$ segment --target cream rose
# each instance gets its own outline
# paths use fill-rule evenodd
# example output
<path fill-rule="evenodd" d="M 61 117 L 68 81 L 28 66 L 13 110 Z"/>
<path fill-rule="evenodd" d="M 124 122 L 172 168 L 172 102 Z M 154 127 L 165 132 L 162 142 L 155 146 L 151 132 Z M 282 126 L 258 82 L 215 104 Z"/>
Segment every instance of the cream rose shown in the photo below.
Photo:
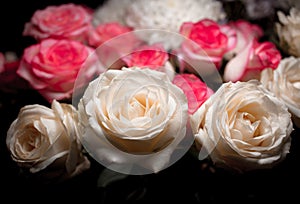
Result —
<path fill-rule="evenodd" d="M 283 101 L 288 107 L 289 111 L 291 112 L 294 117 L 293 118 L 297 126 L 300 126 L 300 74 L 299 76 L 300 68 L 300 58 L 296 58 L 292 56 L 281 60 L 281 61 L 277 69 L 274 70 L 270 69 L 263 70 L 261 74 L 261 78 L 260 80 L 265 87 L 269 90 L 274 93 L 276 97 Z"/>
<path fill-rule="evenodd" d="M 191 125 L 195 138 L 196 146 L 200 149 L 199 159 L 202 159 L 209 155 L 212 161 L 218 166 L 242 172 L 250 170 L 272 167 L 284 159 L 289 151 L 291 138 L 290 135 L 293 129 L 290 114 L 286 106 L 266 89 L 256 80 L 251 80 L 247 82 L 231 82 L 225 83 L 218 89 L 216 93 L 207 100 L 191 117 Z"/>
<path fill-rule="evenodd" d="M 83 155 L 81 151 L 82 146 L 79 141 L 77 128 L 78 122 L 78 117 L 77 112 L 74 107 L 68 104 L 59 103 L 55 99 L 52 103 L 51 109 L 41 105 L 28 105 L 21 108 L 18 116 L 12 123 L 7 133 L 6 143 L 13 160 L 21 167 L 28 170 L 32 173 L 40 173 L 47 177 L 62 179 L 66 179 L 74 176 L 89 168 L 90 164 L 89 160 Z"/>
<path fill-rule="evenodd" d="M 83 123 L 83 131 L 81 140 L 88 152 L 98 161 L 105 166 L 119 172 L 130 174 L 143 174 L 157 172 L 165 168 L 173 162 L 170 157 L 180 142 L 184 140 L 186 135 L 187 113 L 188 107 L 186 97 L 181 89 L 173 85 L 165 73 L 145 68 L 130 67 L 119 70 L 109 70 L 90 83 L 79 103 L 79 114 Z M 188 151 L 188 145 L 186 149 L 178 147 L 179 151 Z M 176 154 L 177 160 L 183 152 Z"/>
<path fill-rule="evenodd" d="M 286 16 L 283 12 L 279 11 L 278 10 L 277 16 L 278 14 L 279 21 L 276 25 L 277 32 L 279 39 L 281 48 L 287 52 L 289 54 L 293 55 L 297 57 L 300 57 L 300 10 L 299 10 L 295 8 L 291 8 L 290 13 L 291 14 Z"/>

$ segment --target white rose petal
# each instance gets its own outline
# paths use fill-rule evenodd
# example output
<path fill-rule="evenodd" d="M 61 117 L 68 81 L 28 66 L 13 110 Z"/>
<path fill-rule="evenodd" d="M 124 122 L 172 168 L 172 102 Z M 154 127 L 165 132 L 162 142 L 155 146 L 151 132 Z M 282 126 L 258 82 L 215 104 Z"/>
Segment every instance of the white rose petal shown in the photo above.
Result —
<path fill-rule="evenodd" d="M 269 69 L 265 70 L 261 73 L 261 78 L 260 80 L 265 87 L 270 91 L 279 99 L 285 103 L 288 107 L 294 118 L 297 126 L 300 126 L 297 121 L 299 121 L 300 115 L 300 77 L 299 73 L 300 69 L 300 58 L 296 58 L 292 56 L 281 60 L 281 61 L 277 69 L 273 70 Z"/>
<path fill-rule="evenodd" d="M 293 129 L 290 114 L 284 104 L 269 92 L 256 80 L 251 80 L 247 82 L 225 83 L 191 116 L 191 126 L 196 139 L 196 144 L 199 149 L 199 159 L 203 159 L 209 156 L 216 165 L 240 171 L 244 171 L 263 168 L 272 167 L 284 159 L 289 150 L 290 144 L 290 134 Z"/>
<path fill-rule="evenodd" d="M 78 122 L 77 112 L 74 107 L 68 104 L 62 104 L 54 100 L 51 108 L 36 104 L 24 106 L 20 111 L 18 117 L 12 123 L 7 133 L 6 143 L 11 153 L 12 158 L 20 166 L 28 169 L 32 173 L 37 173 L 43 170 L 47 178 L 47 169 L 51 166 L 56 166 L 58 172 L 66 172 L 60 176 L 62 178 L 69 178 L 84 170 L 89 168 L 90 164 L 86 157 L 83 156 L 81 150 L 81 144 L 79 143 L 77 126 Z M 75 151 L 77 155 L 73 155 Z M 61 158 L 63 162 L 61 164 Z"/>
<path fill-rule="evenodd" d="M 300 25 L 300 10 L 294 7 L 293 6 L 290 10 L 290 15 L 286 16 L 283 12 L 279 11 L 278 10 L 277 16 L 278 14 L 279 21 L 276 25 L 276 29 L 280 42 L 281 47 L 288 53 L 294 56 L 299 57 L 300 55 Z"/>
<path fill-rule="evenodd" d="M 173 161 L 170 160 L 171 155 L 180 142 L 184 139 L 186 134 L 187 112 L 187 101 L 185 95 L 177 86 L 173 85 L 166 74 L 161 72 L 145 68 L 141 69 L 133 67 L 120 70 L 109 70 L 90 83 L 83 96 L 79 104 L 79 114 L 83 122 L 82 127 L 82 143 L 90 154 L 98 161 L 109 168 L 123 173 L 140 174 L 156 172 L 164 168 Z"/>

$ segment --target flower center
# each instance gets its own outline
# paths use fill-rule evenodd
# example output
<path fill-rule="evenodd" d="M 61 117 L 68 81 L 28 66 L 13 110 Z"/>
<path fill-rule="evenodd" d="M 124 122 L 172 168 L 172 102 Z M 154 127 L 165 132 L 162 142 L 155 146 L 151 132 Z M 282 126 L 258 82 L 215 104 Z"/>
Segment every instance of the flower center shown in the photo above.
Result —
<path fill-rule="evenodd" d="M 259 136 L 259 130 L 260 120 L 256 120 L 256 119 L 252 114 L 245 112 L 237 112 L 236 117 L 236 119 L 234 125 L 234 129 L 240 132 L 239 140 L 240 139 L 244 141 L 247 141 L 257 136 Z"/>

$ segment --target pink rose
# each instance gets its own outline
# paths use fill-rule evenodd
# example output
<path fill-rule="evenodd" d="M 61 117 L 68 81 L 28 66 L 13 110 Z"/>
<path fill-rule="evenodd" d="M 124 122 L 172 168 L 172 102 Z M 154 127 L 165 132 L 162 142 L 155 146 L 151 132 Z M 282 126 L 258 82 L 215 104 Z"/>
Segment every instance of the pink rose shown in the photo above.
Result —
<path fill-rule="evenodd" d="M 130 54 L 122 58 L 122 59 L 125 63 L 127 67 L 132 67 L 136 66 L 141 68 L 145 67 L 153 69 L 159 71 L 161 71 L 167 74 L 170 80 L 172 80 L 175 74 L 175 72 L 174 68 L 168 60 L 169 60 L 169 55 L 165 49 L 164 48 L 162 44 L 155 44 L 151 45 L 145 45 L 141 46 L 136 49 Z"/>
<path fill-rule="evenodd" d="M 149 67 L 153 69 L 154 69 L 158 68 L 162 66 L 168 61 L 169 57 L 168 53 L 167 52 L 163 47 L 161 44 L 156 44 L 154 45 L 146 45 L 142 46 L 137 49 L 131 54 L 127 56 L 123 57 L 123 61 L 125 62 L 128 67 L 136 66 L 141 67 Z"/>
<path fill-rule="evenodd" d="M 233 21 L 228 23 L 227 25 L 236 31 L 237 37 L 237 42 L 235 48 L 226 53 L 226 58 L 230 59 L 247 47 L 248 44 L 251 43 L 254 38 L 258 39 L 263 36 L 263 32 L 262 28 L 255 24 L 251 24 L 250 22 L 243 20 L 236 20 L 238 21 Z"/>
<path fill-rule="evenodd" d="M 64 40 L 46 39 L 35 45 L 33 45 L 25 49 L 17 72 L 20 76 L 28 81 L 34 89 L 35 89 L 50 102 L 54 99 L 58 100 L 70 98 L 73 91 L 73 87 L 78 73 L 82 66 L 89 66 L 85 73 L 88 79 L 95 72 L 93 64 L 88 65 L 84 64 L 88 56 L 93 53 L 94 49 L 90 48 L 79 42 L 68 40 Z"/>
<path fill-rule="evenodd" d="M 127 33 L 132 31 L 134 30 L 130 27 L 119 24 L 121 23 L 116 22 L 113 22 L 109 23 L 99 24 L 96 28 L 92 30 L 89 36 L 89 44 L 92 46 L 97 47 L 101 45 L 103 43 L 109 40 L 122 34 Z M 132 40 L 134 40 L 134 38 L 131 39 Z M 130 39 L 126 39 L 129 40 L 130 40 Z"/>
<path fill-rule="evenodd" d="M 224 81 L 230 81 L 234 82 L 239 81 L 247 81 L 250 79 L 259 79 L 260 72 L 264 69 L 269 68 L 276 69 L 282 57 L 280 53 L 274 44 L 270 42 L 263 42 L 261 43 L 254 39 L 247 45 L 247 47 L 238 54 L 226 64 L 224 72 Z"/>
<path fill-rule="evenodd" d="M 124 56 L 130 53 L 138 46 L 143 42 L 137 38 L 134 33 L 132 28 L 124 26 L 117 22 L 112 22 L 110 23 L 100 24 L 94 29 L 90 31 L 89 38 L 89 44 L 97 49 L 98 58 L 103 62 L 106 67 L 113 68 L 121 68 L 125 63 L 120 59 Z"/>
<path fill-rule="evenodd" d="M 26 23 L 23 33 L 24 36 L 32 36 L 38 40 L 41 40 L 47 38 L 65 39 L 69 39 L 81 41 L 86 41 L 89 30 L 92 28 L 91 19 L 92 21 L 92 12 L 88 8 L 70 3 L 57 6 L 49 6 L 42 10 L 37 10 L 33 15 L 30 22 Z"/>
<path fill-rule="evenodd" d="M 215 21 L 208 19 L 204 19 L 195 23 L 189 22 L 183 23 L 180 29 L 180 34 L 181 34 L 189 39 L 184 41 L 181 46 L 177 54 L 179 54 L 182 58 L 186 58 L 198 61 L 195 63 L 202 62 L 213 62 L 218 69 L 220 68 L 221 62 L 225 53 L 234 48 L 236 43 L 236 35 L 235 31 L 226 25 L 218 25 Z"/>
<path fill-rule="evenodd" d="M 210 96 L 215 92 L 212 90 L 203 82 L 197 77 L 193 74 L 179 74 L 174 77 L 174 78 L 172 82 L 180 88 L 182 89 L 188 100 L 188 112 L 189 114 L 193 114 Z"/>

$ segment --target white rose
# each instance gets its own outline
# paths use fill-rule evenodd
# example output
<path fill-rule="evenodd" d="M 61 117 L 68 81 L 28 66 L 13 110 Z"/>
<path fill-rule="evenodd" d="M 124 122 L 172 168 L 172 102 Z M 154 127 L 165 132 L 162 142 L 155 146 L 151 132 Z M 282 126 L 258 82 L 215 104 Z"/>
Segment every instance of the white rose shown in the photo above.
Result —
<path fill-rule="evenodd" d="M 239 171 L 243 171 L 271 167 L 284 159 L 289 151 L 291 138 L 289 134 L 293 131 L 291 118 L 286 106 L 269 92 L 256 80 L 252 80 L 247 82 L 225 83 L 191 116 L 191 124 L 197 146 L 200 150 L 199 159 L 202 159 L 209 155 L 212 161 L 218 166 Z"/>
<path fill-rule="evenodd" d="M 279 23 L 276 23 L 276 27 L 278 36 L 280 41 L 280 46 L 288 53 L 295 56 L 300 57 L 300 10 L 299 10 L 295 8 L 291 8 L 289 17 L 288 15 L 287 17 L 283 12 L 279 11 L 278 12 L 277 14 L 279 19 Z"/>
<path fill-rule="evenodd" d="M 61 104 L 55 100 L 52 103 L 51 109 L 47 107 L 37 104 L 24 106 L 20 111 L 17 118 L 12 123 L 7 133 L 6 143 L 11 153 L 12 158 L 19 166 L 29 170 L 32 173 L 40 173 L 47 177 L 63 179 L 69 178 L 78 174 L 90 167 L 90 163 L 86 157 L 81 153 L 81 144 L 79 143 L 77 127 L 78 123 L 78 116 L 74 107 L 68 104 Z"/>
<path fill-rule="evenodd" d="M 300 114 L 300 74 L 299 76 L 300 68 L 300 58 L 296 58 L 292 56 L 281 60 L 281 61 L 277 69 L 273 70 L 271 69 L 267 69 L 262 71 L 260 80 L 264 86 L 287 105 L 289 110 L 292 114 L 294 116 L 295 122 L 299 122 Z M 300 123 L 296 125 L 300 127 Z"/>
<path fill-rule="evenodd" d="M 184 138 L 186 134 L 187 114 L 187 100 L 183 92 L 171 82 L 165 73 L 145 68 L 142 69 L 134 67 L 118 70 L 109 70 L 90 83 L 79 103 L 79 114 L 83 123 L 82 143 L 88 151 L 98 162 L 111 169 L 120 172 L 130 174 L 143 174 L 157 172 L 171 164 L 174 160 L 170 158 L 175 149 Z M 185 149 L 176 148 L 180 151 L 187 151 L 189 147 L 187 145 Z M 175 157 L 179 157 L 184 152 L 179 152 Z"/>

